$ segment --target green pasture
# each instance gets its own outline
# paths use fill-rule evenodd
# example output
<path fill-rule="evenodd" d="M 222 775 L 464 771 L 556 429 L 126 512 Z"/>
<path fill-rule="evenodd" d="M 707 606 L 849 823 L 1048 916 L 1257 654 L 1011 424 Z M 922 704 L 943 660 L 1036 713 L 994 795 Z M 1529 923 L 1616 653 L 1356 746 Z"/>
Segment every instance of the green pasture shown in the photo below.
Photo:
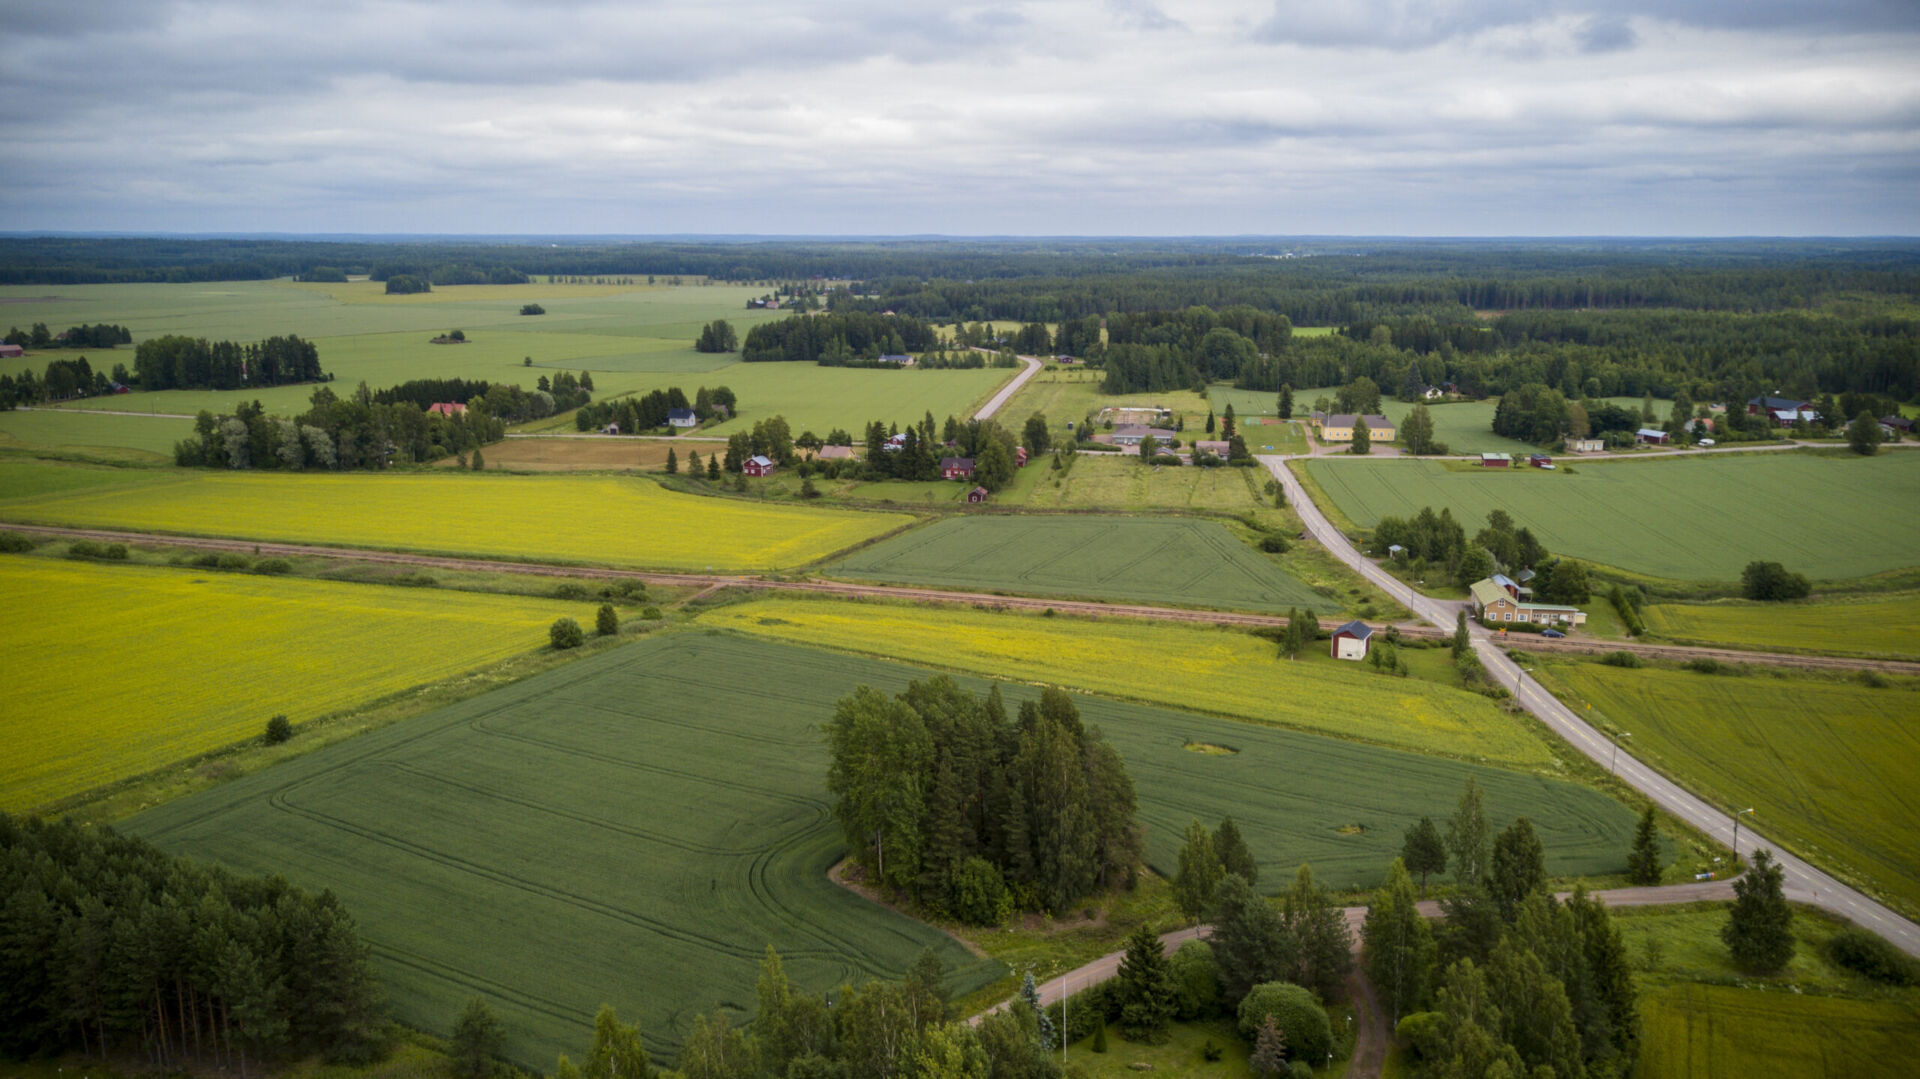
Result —
<path fill-rule="evenodd" d="M 1326 607 L 1329 599 L 1293 577 L 1219 523 L 1196 519 L 1073 515 L 1069 516 L 972 516 L 948 518 L 863 549 L 831 567 L 835 575 L 893 583 L 1272 612 L 1294 607 Z"/>
<path fill-rule="evenodd" d="M 963 992 L 999 973 L 932 929 L 863 901 L 825 878 L 843 848 L 823 791 L 826 752 L 817 731 L 838 698 L 862 683 L 896 692 L 923 669 L 723 635 L 687 634 L 637 642 L 150 810 L 123 825 L 169 850 L 336 891 L 356 916 L 401 1021 L 442 1033 L 468 994 L 484 994 L 507 1026 L 512 1057 L 536 1067 L 587 1044 L 592 1013 L 603 1001 L 638 1019 L 653 1052 L 671 1054 L 697 1011 L 724 1005 L 746 1020 L 757 964 L 767 944 L 780 949 L 794 982 L 818 993 L 849 979 L 899 975 L 922 947 L 940 949 Z M 1268 889 L 1279 889 L 1302 860 L 1337 887 L 1375 884 L 1417 817 L 1445 812 L 1469 774 L 1483 787 L 1495 827 L 1522 813 L 1535 820 L 1556 874 L 1618 871 L 1631 833 L 1632 813 L 1592 790 L 1553 780 L 1290 732 L 1086 697 L 1081 706 L 1125 757 L 1138 792 L 1152 866 L 1170 873 L 1186 821 L 1233 813 L 1256 853 Z M 1188 752 L 1188 739 L 1235 747 L 1231 757 Z M 1010 704 L 1033 694 L 1014 686 Z"/>
<path fill-rule="evenodd" d="M 1553 689 L 1600 724 L 1631 733 L 1631 751 L 1716 805 L 1754 808 L 1751 826 L 1831 871 L 1869 886 L 1909 913 L 1920 909 L 1920 804 L 1912 796 L 1920 752 L 1920 733 L 1911 722 L 1920 712 L 1920 690 L 1910 678 L 1876 689 L 1854 682 L 1760 672 L 1739 676 L 1656 668 L 1624 669 L 1595 663 L 1552 663 L 1545 667 Z"/>
<path fill-rule="evenodd" d="M 1733 581 L 1752 559 L 1778 561 L 1817 580 L 1854 577 L 1920 564 L 1920 549 L 1904 516 L 1875 508 L 1920 504 L 1920 454 L 1893 452 L 1865 458 L 1796 453 L 1761 453 L 1667 457 L 1636 461 L 1581 461 L 1575 471 L 1487 470 L 1461 463 L 1316 458 L 1305 466 L 1340 511 L 1361 527 L 1370 527 L 1383 515 L 1409 516 L 1423 506 L 1446 507 L 1473 532 L 1494 508 L 1504 509 L 1554 551 L 1649 576 L 1694 580 Z"/>
<path fill-rule="evenodd" d="M 1920 659 L 1920 595 L 1905 593 L 1894 595 L 1828 598 L 1779 604 L 1726 599 L 1710 604 L 1659 603 L 1644 607 L 1641 613 L 1651 633 L 1677 641 L 1781 651 L 1814 651 L 1831 654 Z"/>
<path fill-rule="evenodd" d="M 1896 1077 L 1912 1074 L 1915 1056 L 1920 1054 L 1920 1008 L 1910 1002 L 1811 996 L 1784 990 L 1761 990 L 1728 985 L 1690 984 L 1669 987 L 1644 995 L 1641 1000 L 1642 1047 L 1634 1075 L 1643 1079 L 1747 1079 L 1754 1076 Z"/>
<path fill-rule="evenodd" d="M 123 416 L 36 409 L 0 411 L 0 445 L 47 449 L 79 449 L 103 447 L 137 450 L 162 455 L 170 461 L 174 444 L 193 433 L 193 421 L 177 418 L 142 416 Z M 96 408 L 112 408 L 113 398 L 102 398 Z"/>
<path fill-rule="evenodd" d="M 1073 456 L 1070 468 L 1055 474 L 1043 461 L 1037 466 L 1044 469 L 1021 504 L 1035 509 L 1077 509 L 1170 510 L 1254 515 L 1273 510 L 1272 501 L 1261 488 L 1270 477 L 1264 469 L 1228 467 L 1204 468 L 1143 465 L 1137 456 L 1101 453 L 1084 453 Z M 1003 493 L 1000 502 L 1013 501 Z"/>

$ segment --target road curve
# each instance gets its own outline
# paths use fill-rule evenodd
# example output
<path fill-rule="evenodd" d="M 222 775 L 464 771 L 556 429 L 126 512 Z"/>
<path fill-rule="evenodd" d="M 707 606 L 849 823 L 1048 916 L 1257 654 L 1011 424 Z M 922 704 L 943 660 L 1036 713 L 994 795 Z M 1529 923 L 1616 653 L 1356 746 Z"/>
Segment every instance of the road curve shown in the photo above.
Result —
<path fill-rule="evenodd" d="M 1513 690 L 1516 701 L 1586 756 L 1605 768 L 1613 763 L 1619 777 L 1671 813 L 1719 842 L 1733 847 L 1735 824 L 1727 809 L 1710 804 L 1616 746 L 1546 690 L 1504 652 L 1490 631 L 1468 620 L 1475 649 L 1494 681 Z M 1785 887 L 1799 898 L 1880 934 L 1910 955 L 1920 956 L 1920 927 L 1882 904 L 1844 884 L 1766 838 L 1749 818 L 1739 826 L 1737 854 L 1766 849 L 1783 866 Z M 1360 553 L 1308 497 L 1282 456 L 1261 456 L 1260 460 L 1283 486 L 1309 532 L 1332 553 L 1419 616 L 1438 626 L 1451 627 L 1463 602 L 1440 601 L 1415 592 Z"/>
<path fill-rule="evenodd" d="M 973 418 L 982 421 L 993 418 L 1012 396 L 1020 390 L 1043 366 L 1043 362 L 1040 358 L 1028 356 L 1018 356 L 1026 365 L 1026 369 L 1017 375 L 997 392 L 983 407 L 976 412 Z"/>

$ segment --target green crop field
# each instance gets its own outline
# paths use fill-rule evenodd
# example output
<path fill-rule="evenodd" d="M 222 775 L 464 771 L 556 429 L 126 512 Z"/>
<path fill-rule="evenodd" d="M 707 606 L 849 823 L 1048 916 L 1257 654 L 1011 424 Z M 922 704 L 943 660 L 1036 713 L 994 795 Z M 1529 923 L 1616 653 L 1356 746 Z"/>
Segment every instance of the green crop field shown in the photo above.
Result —
<path fill-rule="evenodd" d="M 1552 768 L 1551 753 L 1526 722 L 1506 715 L 1486 697 L 1423 680 L 1383 675 L 1361 664 L 1338 662 L 1322 654 L 1282 661 L 1269 641 L 1236 630 L 1124 620 L 1098 620 L 949 608 L 932 615 L 917 606 L 779 597 L 721 607 L 701 614 L 701 622 L 797 643 L 816 644 L 966 672 L 1107 695 L 1416 750 L 1528 768 Z"/>
<path fill-rule="evenodd" d="M 1047 509 L 1082 509 L 1210 511 L 1239 515 L 1260 516 L 1273 505 L 1260 488 L 1270 477 L 1264 470 L 1229 467 L 1207 468 L 1143 466 L 1138 457 L 1088 452 L 1073 457 L 1071 468 L 1062 475 L 1047 470 L 1039 472 L 1021 505 Z M 1003 502 L 1013 501 L 1013 495 L 1003 493 L 998 499 Z M 1036 465 L 1030 465 L 1022 474 L 1033 473 Z"/>
<path fill-rule="evenodd" d="M 836 369 L 803 364 L 744 364 L 733 354 L 700 354 L 691 347 L 703 323 L 726 318 L 743 337 L 753 324 L 785 316 L 744 309 L 745 300 L 764 290 L 735 286 L 646 287 L 549 284 L 444 287 L 423 295 L 388 296 L 373 282 L 314 284 L 277 281 L 178 285 L 163 284 L 0 288 L 7 318 L 20 326 L 43 320 L 56 329 L 84 321 L 127 325 L 137 341 L 168 334 L 248 341 L 290 332 L 314 340 L 339 393 L 363 380 L 377 388 L 416 378 L 458 377 L 515 383 L 531 388 L 538 377 L 556 370 L 592 372 L 596 399 L 678 385 L 691 394 L 699 385 L 728 385 L 739 397 L 740 411 L 721 433 L 782 413 L 796 434 L 811 428 L 823 435 L 836 426 L 855 431 L 872 419 L 917 420 L 924 414 L 966 416 L 1016 372 L 1011 370 L 887 371 Z M 307 409 L 313 386 L 283 386 L 234 391 L 177 390 L 74 401 L 68 407 L 192 415 L 202 409 L 230 413 L 239 401 L 259 400 L 269 411 L 290 414 Z M 41 371 L 50 359 L 85 354 L 97 368 L 133 363 L 133 348 L 49 351 L 0 362 L 0 372 Z M 454 327 L 467 333 L 465 345 L 433 345 L 429 338 Z M 548 314 L 521 317 L 519 307 L 537 300 Z M 97 445 L 124 445 L 127 435 Z"/>
<path fill-rule="evenodd" d="M 1576 705 L 1591 704 L 1594 718 L 1632 733 L 1632 750 L 1715 804 L 1756 808 L 1750 822 L 1758 830 L 1828 868 L 1871 885 L 1909 913 L 1920 909 L 1920 804 L 1912 797 L 1920 737 L 1911 720 L 1920 713 L 1920 691 L 1908 680 L 1886 688 L 1778 675 L 1718 676 L 1668 669 L 1621 669 L 1600 664 L 1553 664 L 1546 671 Z"/>
<path fill-rule="evenodd" d="M 981 589 L 1278 612 L 1291 607 L 1327 607 L 1330 601 L 1281 569 L 1217 522 L 1190 519 L 1078 516 L 975 516 L 946 519 L 863 549 L 834 565 L 832 573 L 853 578 L 964 589 Z"/>
<path fill-rule="evenodd" d="M 226 473 L 214 471 L 114 471 L 47 463 L 0 462 L 0 518 L 14 521 L 356 546 L 687 569 L 748 570 L 800 565 L 894 529 L 911 519 L 901 514 L 804 508 L 708 498 L 665 491 L 649 479 L 600 475 L 511 476 L 464 473 Z M 71 477 L 76 490 L 45 494 Z M 81 486 L 94 476 L 111 477 L 95 487 Z"/>
<path fill-rule="evenodd" d="M 1770 650 L 1800 650 L 1826 653 L 1913 659 L 1920 658 L 1920 595 L 1901 594 L 1888 596 L 1838 597 L 1809 602 L 1763 603 L 1730 600 L 1707 604 L 1652 604 L 1641 612 L 1650 631 L 1668 639 Z"/>
<path fill-rule="evenodd" d="M 443 1031 L 468 993 L 484 992 L 507 1024 L 515 1058 L 536 1065 L 585 1047 L 592 1012 L 602 1000 L 639 1019 L 653 1051 L 671 1051 L 698 1010 L 751 1007 L 755 967 L 767 944 L 779 948 L 796 983 L 818 992 L 849 978 L 898 975 L 921 947 L 936 945 L 969 987 L 995 974 L 937 932 L 853 897 L 824 876 L 842 849 L 824 794 L 825 750 L 817 729 L 838 698 L 863 682 L 893 692 L 925 670 L 726 635 L 684 634 L 637 643 L 309 755 L 143 814 L 125 826 L 171 850 L 335 890 L 358 918 L 402 1021 Z M 1554 873 L 1618 870 L 1632 825 L 1631 812 L 1591 790 L 1533 776 L 1086 697 L 1082 712 L 1114 741 L 1136 782 L 1152 865 L 1170 871 L 1186 820 L 1234 813 L 1275 890 L 1302 860 L 1338 886 L 1377 882 L 1411 822 L 1450 807 L 1467 775 L 1484 785 L 1495 825 L 1524 812 L 1539 826 Z M 1189 737 L 1237 747 L 1234 756 L 1203 756 L 1182 748 Z"/>
<path fill-rule="evenodd" d="M 1423 506 L 1447 507 L 1473 531 L 1493 508 L 1504 509 L 1554 551 L 1651 576 L 1696 580 L 1734 581 L 1749 560 L 1774 560 L 1816 579 L 1850 578 L 1920 564 L 1920 549 L 1900 514 L 1862 512 L 1864 507 L 1920 504 L 1920 453 L 1890 452 L 1868 458 L 1820 456 L 1808 453 L 1766 453 L 1659 458 L 1642 461 L 1580 462 L 1575 474 L 1528 469 L 1492 470 L 1427 461 L 1312 460 L 1305 466 L 1341 511 L 1364 528 L 1386 515 L 1410 515 Z"/>
<path fill-rule="evenodd" d="M 1822 997 L 1721 985 L 1676 985 L 1646 994 L 1640 1002 L 1644 1041 L 1634 1075 L 1643 1079 L 1747 1079 L 1754 1076 L 1896 1077 L 1912 1074 L 1914 1058 L 1920 1054 L 1920 1008 L 1905 1002 Z"/>
<path fill-rule="evenodd" d="M 165 417 L 106 415 L 55 410 L 0 410 L 0 447 L 13 446 L 42 449 L 107 447 L 136 450 L 158 455 L 171 462 L 174 443 L 193 434 L 192 420 Z M 113 408 L 110 398 L 95 399 L 94 408 Z"/>
<path fill-rule="evenodd" d="M 941 933 L 868 902 L 828 880 L 827 870 L 843 851 L 824 788 L 826 751 L 818 730 L 836 699 L 861 682 L 902 687 L 910 671 L 778 646 L 689 633 L 616 649 L 278 765 L 134 817 L 123 826 L 173 851 L 336 891 L 359 922 L 398 1019 L 443 1034 L 469 994 L 484 993 L 506 1026 L 512 1058 L 536 1068 L 585 1053 L 594 1012 L 603 1001 L 640 1021 L 650 1051 L 669 1059 L 697 1012 L 751 1010 L 758 964 L 769 944 L 780 950 L 793 981 L 816 993 L 874 977 L 899 977 L 923 948 L 936 948 L 966 992 L 998 974 Z"/>
<path fill-rule="evenodd" d="M 564 613 L 590 623 L 592 608 L 583 604 L 486 594 L 382 587 L 206 570 L 147 568 L 0 555 L 0 584 L 15 615 L 0 634 L 0 667 L 8 672 L 0 717 L 8 752 L 0 757 L 0 810 L 26 810 L 258 735 L 271 715 L 285 712 L 295 723 L 544 647 L 550 622 Z"/>

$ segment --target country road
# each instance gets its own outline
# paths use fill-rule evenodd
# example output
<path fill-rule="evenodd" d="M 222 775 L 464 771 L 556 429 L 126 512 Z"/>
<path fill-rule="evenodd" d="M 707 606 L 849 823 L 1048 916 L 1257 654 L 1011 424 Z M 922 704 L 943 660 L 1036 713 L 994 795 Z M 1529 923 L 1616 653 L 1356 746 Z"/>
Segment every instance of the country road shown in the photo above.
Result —
<path fill-rule="evenodd" d="M 994 417 L 998 412 L 1043 366 L 1043 362 L 1040 358 L 1028 356 L 1017 357 L 1026 364 L 1026 368 L 998 391 L 984 406 L 975 413 L 974 419 L 983 421 Z"/>
<path fill-rule="evenodd" d="M 1727 809 L 1706 802 L 1618 747 L 1554 697 L 1502 651 L 1494 634 L 1470 620 L 1469 625 L 1476 651 L 1495 682 L 1513 690 L 1516 701 L 1581 752 L 1605 768 L 1612 764 L 1619 777 L 1662 807 L 1718 842 L 1733 846 L 1735 825 Z M 1911 955 L 1920 956 L 1920 927 L 1873 899 L 1845 885 L 1767 839 L 1750 818 L 1739 825 L 1737 854 L 1766 848 L 1783 867 L 1786 887 L 1805 901 L 1878 933 Z M 1441 627 L 1451 627 L 1461 604 L 1457 601 L 1439 601 L 1416 592 L 1360 553 L 1312 502 L 1281 456 L 1261 456 L 1260 460 L 1283 486 L 1310 534 L 1332 553 L 1421 618 Z"/>

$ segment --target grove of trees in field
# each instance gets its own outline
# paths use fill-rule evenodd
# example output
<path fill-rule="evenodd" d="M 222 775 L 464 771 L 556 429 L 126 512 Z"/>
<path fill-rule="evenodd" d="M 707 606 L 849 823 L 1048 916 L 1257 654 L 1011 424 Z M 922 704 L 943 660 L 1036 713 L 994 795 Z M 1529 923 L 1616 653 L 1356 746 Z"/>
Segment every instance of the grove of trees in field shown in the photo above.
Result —
<path fill-rule="evenodd" d="M 1095 728 L 1085 727 L 1070 696 L 1050 688 L 1008 717 L 997 685 L 982 699 L 941 675 L 892 697 L 864 685 L 840 702 L 825 729 L 831 753 L 827 784 L 841 828 L 872 882 L 910 895 L 923 906 L 973 924 L 996 924 L 1015 909 L 1062 910 L 1089 893 L 1134 881 L 1143 851 L 1133 787 L 1119 756 Z"/>
<path fill-rule="evenodd" d="M 141 342 L 135 350 L 134 378 L 142 390 L 191 389 L 225 390 L 326 380 L 315 344 L 292 335 L 274 337 L 252 344 L 170 335 Z"/>

